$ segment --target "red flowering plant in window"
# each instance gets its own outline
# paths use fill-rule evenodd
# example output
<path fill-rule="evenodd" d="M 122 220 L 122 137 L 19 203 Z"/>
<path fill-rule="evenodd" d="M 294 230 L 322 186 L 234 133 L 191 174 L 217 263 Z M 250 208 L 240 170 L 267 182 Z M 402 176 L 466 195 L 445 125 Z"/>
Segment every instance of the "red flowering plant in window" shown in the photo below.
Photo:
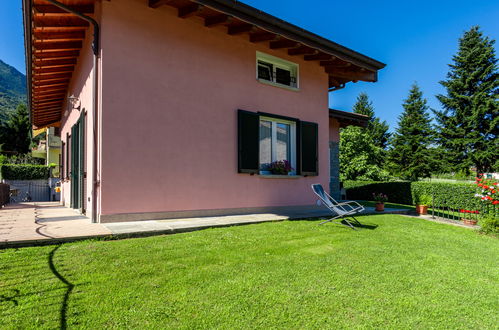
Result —
<path fill-rule="evenodd" d="M 483 202 L 492 204 L 493 205 L 499 205 L 499 183 L 497 180 L 484 178 L 483 175 L 479 175 L 476 179 L 475 183 L 478 188 L 478 193 L 474 196 L 480 198 Z"/>
<path fill-rule="evenodd" d="M 289 173 L 290 172 L 294 170 L 291 165 L 289 161 L 285 160 L 280 160 L 282 161 L 275 161 L 269 164 L 267 168 L 270 170 L 272 174 L 281 175 L 288 175 Z"/>

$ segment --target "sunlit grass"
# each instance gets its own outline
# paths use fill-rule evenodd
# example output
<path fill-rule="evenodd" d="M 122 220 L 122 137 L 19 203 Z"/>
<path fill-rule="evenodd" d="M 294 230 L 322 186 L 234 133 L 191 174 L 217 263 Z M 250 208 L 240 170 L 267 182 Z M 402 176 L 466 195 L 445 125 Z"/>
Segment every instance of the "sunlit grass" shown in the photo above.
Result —
<path fill-rule="evenodd" d="M 372 229 L 353 230 L 334 224 L 317 225 L 318 221 L 289 221 L 215 229 L 172 235 L 114 241 L 87 241 L 62 245 L 4 250 L 0 252 L 0 328 L 117 328 L 339 328 L 343 327 L 416 328 L 496 328 L 499 323 L 497 309 L 499 301 L 499 244 L 497 239 L 480 235 L 470 230 L 397 215 L 375 215 L 358 218 Z"/>

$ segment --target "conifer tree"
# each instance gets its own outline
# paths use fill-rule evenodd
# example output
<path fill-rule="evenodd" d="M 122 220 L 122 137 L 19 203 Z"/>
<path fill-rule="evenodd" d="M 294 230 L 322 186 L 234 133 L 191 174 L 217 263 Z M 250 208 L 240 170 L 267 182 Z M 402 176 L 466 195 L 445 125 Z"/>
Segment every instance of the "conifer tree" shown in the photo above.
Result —
<path fill-rule="evenodd" d="M 393 174 L 412 181 L 425 177 L 430 177 L 432 170 L 432 165 L 434 162 L 430 148 L 433 134 L 429 116 L 427 102 L 417 84 L 415 83 L 411 88 L 408 96 L 402 105 L 404 110 L 399 117 L 398 126 L 391 140 L 391 148 L 389 152 L 389 168 Z"/>
<path fill-rule="evenodd" d="M 385 121 L 381 122 L 380 118 L 375 116 L 374 108 L 371 101 L 366 93 L 360 93 L 353 108 L 354 113 L 359 113 L 368 116 L 370 119 L 367 129 L 368 134 L 371 136 L 375 145 L 383 149 L 385 149 L 387 146 L 390 134 L 388 132 L 388 125 Z"/>
<path fill-rule="evenodd" d="M 438 142 L 442 150 L 442 154 L 449 165 L 448 171 L 458 171 L 468 174 L 473 165 L 480 172 L 493 171 L 499 157 L 499 75 L 494 46 L 495 41 L 485 37 L 478 26 L 474 26 L 460 38 L 458 52 L 453 58 L 453 63 L 449 65 L 450 69 L 446 80 L 439 82 L 446 88 L 446 95 L 436 95 L 444 109 L 440 111 L 434 111 L 438 125 Z"/>
<path fill-rule="evenodd" d="M 0 125 L 0 140 L 2 144 L 2 150 L 5 152 L 24 154 L 30 152 L 31 136 L 31 128 L 27 108 L 24 103 L 20 103 L 12 114 L 10 114 L 8 120 Z"/>
<path fill-rule="evenodd" d="M 353 108 L 355 113 L 363 114 L 370 118 L 367 128 L 350 126 L 342 129 L 340 136 L 340 175 L 342 180 L 358 180 L 360 179 L 377 181 L 386 179 L 388 174 L 384 169 L 385 149 L 388 139 L 388 126 L 386 122 L 382 122 L 375 115 L 374 108 L 366 93 L 360 93 Z"/>

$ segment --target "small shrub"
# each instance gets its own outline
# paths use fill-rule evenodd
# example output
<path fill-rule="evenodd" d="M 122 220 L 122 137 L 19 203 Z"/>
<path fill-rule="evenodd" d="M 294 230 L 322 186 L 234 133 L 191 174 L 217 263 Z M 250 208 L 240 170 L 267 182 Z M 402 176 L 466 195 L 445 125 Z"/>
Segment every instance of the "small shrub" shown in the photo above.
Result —
<path fill-rule="evenodd" d="M 23 164 L 25 165 L 15 164 L 2 164 L 0 167 L 1 178 L 8 180 L 30 180 L 47 179 L 49 176 L 49 167 L 42 165 L 31 165 Z"/>
<path fill-rule="evenodd" d="M 479 223 L 481 227 L 480 232 L 484 233 L 485 234 L 490 234 L 496 236 L 499 234 L 499 219 L 498 217 L 488 216 L 489 217 L 484 217 L 480 219 Z"/>

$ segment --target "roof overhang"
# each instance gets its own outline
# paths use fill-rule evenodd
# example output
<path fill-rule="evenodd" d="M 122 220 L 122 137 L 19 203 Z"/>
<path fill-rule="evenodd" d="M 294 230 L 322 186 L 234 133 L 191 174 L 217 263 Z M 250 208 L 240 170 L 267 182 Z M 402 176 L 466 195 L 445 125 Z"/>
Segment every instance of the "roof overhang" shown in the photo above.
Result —
<path fill-rule="evenodd" d="M 340 127 L 343 128 L 349 126 L 367 127 L 370 119 L 368 116 L 356 113 L 349 112 L 333 109 L 329 109 L 329 117 L 336 119 L 340 123 Z"/>
<path fill-rule="evenodd" d="M 30 111 L 30 118 L 32 125 L 36 128 L 60 125 L 62 110 L 66 96 L 69 83 L 76 64 L 89 23 L 84 20 L 53 5 L 46 1 L 40 0 L 22 0 L 27 73 L 28 99 Z M 62 4 L 66 5 L 79 12 L 92 15 L 94 11 L 94 0 L 57 0 Z"/>
<path fill-rule="evenodd" d="M 229 35 L 246 35 L 251 43 L 264 43 L 271 49 L 285 50 L 290 56 L 302 57 L 306 61 L 315 62 L 322 67 L 329 77 L 328 86 L 330 90 L 343 88 L 346 83 L 360 81 L 377 82 L 377 73 L 385 64 L 270 15 L 238 1 L 230 0 L 143 0 L 145 5 L 155 8 L 166 5 L 176 8 L 178 17 L 186 19 L 193 16 L 201 17 L 206 27 L 224 26 Z M 30 109 L 30 118 L 33 125 L 38 128 L 57 125 L 60 121 L 69 83 L 76 64 L 89 23 L 75 15 L 67 12 L 43 0 L 23 0 L 23 11 L 27 72 L 28 98 Z M 95 0 L 57 0 L 61 3 L 82 14 L 93 15 Z"/>

